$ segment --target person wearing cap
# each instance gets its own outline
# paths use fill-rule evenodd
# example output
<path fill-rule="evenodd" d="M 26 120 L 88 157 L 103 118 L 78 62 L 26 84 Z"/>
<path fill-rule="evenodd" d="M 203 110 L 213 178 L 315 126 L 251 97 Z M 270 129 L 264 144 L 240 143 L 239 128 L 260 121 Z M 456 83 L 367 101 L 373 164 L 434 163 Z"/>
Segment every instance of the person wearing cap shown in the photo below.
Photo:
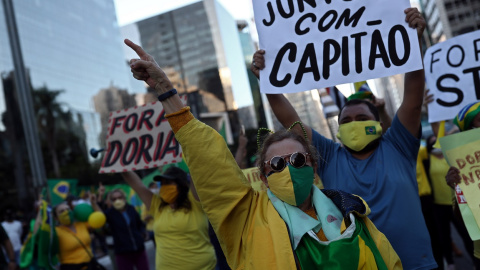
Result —
<path fill-rule="evenodd" d="M 138 175 L 133 172 L 125 172 L 121 174 L 126 181 L 136 192 L 147 208 L 148 212 L 153 218 L 153 228 L 156 245 L 156 269 L 207 270 L 215 269 L 216 263 L 216 258 L 214 248 L 210 241 L 208 230 L 209 222 L 197 198 L 193 188 L 190 188 L 187 174 L 182 169 L 175 167 L 170 167 L 162 174 L 154 177 L 154 181 L 161 182 L 160 193 L 154 193 L 144 185 Z"/>
<path fill-rule="evenodd" d="M 454 119 L 454 124 L 459 128 L 460 132 L 466 131 L 477 128 L 480 128 L 480 101 L 476 101 L 467 105 L 463 108 L 460 111 Z M 453 166 L 451 166 L 448 171 L 446 177 L 447 184 L 453 189 L 455 188 L 455 185 L 461 183 L 461 178 L 459 169 Z M 476 240 L 478 241 L 474 241 L 474 262 L 476 269 L 480 269 L 480 240 Z M 458 210 L 458 206 L 456 204 L 456 210 Z"/>
<path fill-rule="evenodd" d="M 392 120 L 385 107 L 385 100 L 380 98 L 376 97 L 373 93 L 368 87 L 366 84 L 366 87 L 362 87 L 359 91 L 355 93 L 350 95 L 347 99 L 347 101 L 358 99 L 367 101 L 371 103 L 377 108 L 379 116 L 380 121 L 383 125 L 382 127 L 384 133 L 391 126 Z"/>
<path fill-rule="evenodd" d="M 370 210 L 366 204 L 360 197 L 336 190 L 321 191 L 313 185 L 314 171 L 318 156 L 313 148 L 304 137 L 294 132 L 286 131 L 274 133 L 266 138 L 259 155 L 260 177 L 269 188 L 269 191 L 256 191 L 246 184 L 245 176 L 235 160 L 224 140 L 214 129 L 194 118 L 188 107 L 184 107 L 170 81 L 151 56 L 140 47 L 129 40 L 124 42 L 137 53 L 141 59 L 132 59 L 130 62 L 134 78 L 144 81 L 157 91 L 168 120 L 177 140 L 182 147 L 183 155 L 188 166 L 203 209 L 207 215 L 219 240 L 230 267 L 236 269 L 402 269 L 402 263 L 384 235 L 378 231 L 370 220 L 366 217 Z M 124 173 L 127 181 L 137 192 L 148 206 L 151 199 L 150 211 L 158 211 L 155 197 L 141 183 L 135 173 Z M 184 228 L 178 226 L 172 229 L 181 232 Z M 203 269 L 198 266 L 191 269 Z"/>

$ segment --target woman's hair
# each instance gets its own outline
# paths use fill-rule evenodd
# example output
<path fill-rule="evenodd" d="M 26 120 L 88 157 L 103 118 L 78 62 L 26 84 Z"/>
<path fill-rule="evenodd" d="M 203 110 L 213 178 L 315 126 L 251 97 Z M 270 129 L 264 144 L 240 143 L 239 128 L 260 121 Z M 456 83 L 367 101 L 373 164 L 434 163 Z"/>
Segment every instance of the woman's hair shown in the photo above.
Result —
<path fill-rule="evenodd" d="M 65 201 L 62 202 L 54 206 L 52 210 L 52 214 L 54 218 L 57 218 L 58 217 L 57 212 L 58 207 L 65 204 L 66 205 L 67 205 L 69 204 Z"/>
<path fill-rule="evenodd" d="M 126 195 L 125 191 L 119 188 L 115 188 L 117 189 L 114 189 L 108 193 L 107 197 L 109 201 L 113 203 L 111 199 L 112 195 L 117 192 L 122 194 L 123 197 L 126 201 Z"/>
<path fill-rule="evenodd" d="M 282 130 L 269 135 L 265 138 L 262 145 L 257 153 L 258 159 L 257 157 L 258 162 L 257 165 L 259 168 L 261 174 L 264 174 L 266 157 L 266 153 L 269 147 L 274 143 L 282 141 L 286 139 L 291 139 L 300 143 L 304 148 L 306 152 L 310 155 L 311 161 L 313 166 L 318 163 L 319 155 L 315 147 L 310 144 L 306 138 L 293 131 Z"/>
<path fill-rule="evenodd" d="M 191 210 L 191 203 L 188 197 L 189 189 L 189 183 L 188 176 L 182 169 L 175 167 L 169 167 L 163 174 L 167 176 L 173 177 L 172 181 L 177 185 L 178 195 L 176 201 L 177 210 L 183 209 L 187 212 Z M 163 199 L 160 205 L 160 209 L 168 205 L 169 204 L 163 201 Z"/>

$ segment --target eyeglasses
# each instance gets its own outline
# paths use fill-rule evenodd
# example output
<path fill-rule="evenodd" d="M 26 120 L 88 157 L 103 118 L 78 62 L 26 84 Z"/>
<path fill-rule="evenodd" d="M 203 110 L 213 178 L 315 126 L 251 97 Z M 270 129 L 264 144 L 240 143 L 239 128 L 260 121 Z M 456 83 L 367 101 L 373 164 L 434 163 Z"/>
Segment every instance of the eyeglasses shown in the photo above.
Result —
<path fill-rule="evenodd" d="M 287 163 L 291 165 L 296 168 L 300 168 L 304 166 L 307 162 L 307 158 L 310 154 L 306 153 L 296 152 L 294 153 L 281 156 L 276 156 L 272 157 L 269 161 L 265 161 L 265 164 L 269 166 L 275 172 L 281 172 L 286 167 Z"/>

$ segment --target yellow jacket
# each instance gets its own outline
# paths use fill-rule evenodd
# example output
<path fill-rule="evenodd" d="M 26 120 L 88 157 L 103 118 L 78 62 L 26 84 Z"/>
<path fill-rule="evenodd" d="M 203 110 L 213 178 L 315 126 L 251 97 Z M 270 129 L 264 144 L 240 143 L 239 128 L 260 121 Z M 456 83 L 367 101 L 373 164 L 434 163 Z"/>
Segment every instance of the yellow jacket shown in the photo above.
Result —
<path fill-rule="evenodd" d="M 215 130 L 194 118 L 186 107 L 180 111 L 166 116 L 178 141 L 182 145 L 183 154 L 202 205 L 216 233 L 229 265 L 233 269 L 298 269 L 286 225 L 270 201 L 266 192 L 258 192 L 243 183 L 245 177 L 223 139 Z M 368 218 L 363 219 L 383 258 L 389 269 L 401 269 L 401 263 L 399 258 L 384 235 L 378 231 Z M 367 205 L 367 214 L 369 210 Z"/>

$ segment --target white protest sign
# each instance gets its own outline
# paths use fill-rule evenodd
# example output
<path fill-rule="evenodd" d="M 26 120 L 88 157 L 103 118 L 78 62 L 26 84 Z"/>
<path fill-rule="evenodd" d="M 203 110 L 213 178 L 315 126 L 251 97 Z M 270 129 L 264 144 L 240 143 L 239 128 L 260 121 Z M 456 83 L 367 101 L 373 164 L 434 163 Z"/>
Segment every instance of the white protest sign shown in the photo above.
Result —
<path fill-rule="evenodd" d="M 411 6 L 408 0 L 389 1 L 385 0 L 276 0 L 253 0 L 256 25 L 259 36 L 260 48 L 265 50 L 265 67 L 260 74 L 261 91 L 265 93 L 285 93 L 296 92 L 393 75 L 423 68 L 416 29 L 408 27 L 404 10 Z"/>
<path fill-rule="evenodd" d="M 109 122 L 106 144 L 107 142 L 106 152 L 100 169 L 100 173 L 112 173 L 138 170 L 158 167 L 167 164 L 180 162 L 182 159 L 182 151 L 180 145 L 176 140 L 173 132 L 165 116 L 165 113 L 160 102 L 154 102 L 143 105 L 110 113 Z M 181 99 L 186 103 L 186 97 Z"/>
<path fill-rule="evenodd" d="M 434 101 L 429 104 L 429 122 L 437 122 L 443 120 L 452 120 L 463 107 L 477 100 L 480 100 L 480 30 L 462 35 L 461 35 L 430 47 L 426 52 L 424 58 L 427 87 L 434 96 Z"/>

